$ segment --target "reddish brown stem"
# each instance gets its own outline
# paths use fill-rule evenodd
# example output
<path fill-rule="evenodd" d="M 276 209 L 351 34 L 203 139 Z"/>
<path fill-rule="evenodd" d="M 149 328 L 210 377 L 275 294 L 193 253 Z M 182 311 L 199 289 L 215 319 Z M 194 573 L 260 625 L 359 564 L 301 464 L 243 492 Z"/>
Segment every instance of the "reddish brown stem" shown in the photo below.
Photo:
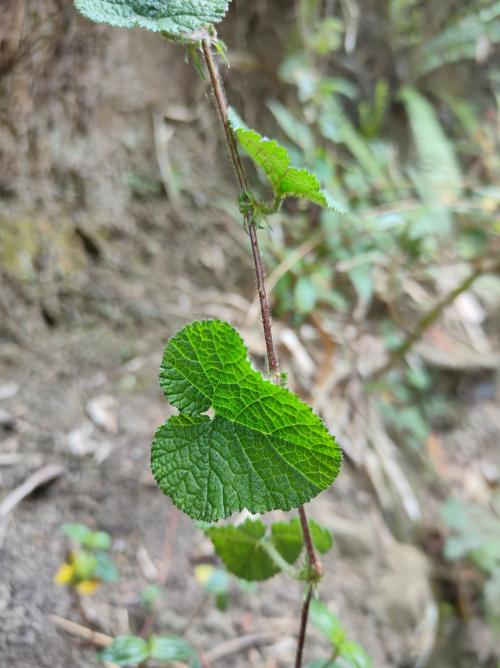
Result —
<path fill-rule="evenodd" d="M 224 130 L 226 142 L 230 158 L 236 173 L 241 193 L 249 193 L 249 183 L 244 166 L 240 157 L 236 140 L 229 121 L 229 112 L 223 85 L 217 65 L 214 59 L 209 39 L 203 39 L 202 48 L 210 79 L 211 86 Z M 273 338 L 272 329 L 271 313 L 266 289 L 264 268 L 258 242 L 256 226 L 250 214 L 245 214 L 244 220 L 250 239 L 254 261 L 264 334 L 266 343 L 267 361 L 270 374 L 277 380 L 279 376 L 279 365 Z M 322 567 L 316 555 L 304 507 L 300 506 L 299 513 L 310 572 L 310 582 L 302 610 L 300 629 L 295 668 L 300 668 L 302 664 L 302 657 L 310 603 L 312 595 L 312 582 L 316 582 L 322 574 Z"/>
<path fill-rule="evenodd" d="M 295 668 L 302 668 L 303 655 L 309 612 L 310 605 L 312 597 L 313 589 L 312 585 L 309 585 L 307 591 L 302 607 L 300 628 L 295 661 Z"/>
<path fill-rule="evenodd" d="M 313 573 L 312 574 L 316 581 L 323 575 L 323 569 L 321 564 L 317 557 L 315 550 L 304 507 L 300 506 L 298 510 L 300 520 L 303 534 L 304 542 L 308 558 L 309 565 Z"/>
<path fill-rule="evenodd" d="M 264 270 L 258 242 L 257 233 L 254 225 L 250 224 L 249 229 L 249 233 L 254 261 L 261 312 L 262 321 L 266 346 L 268 365 L 270 374 L 276 377 L 279 373 L 279 365 L 273 340 L 271 314 L 266 288 Z"/>
<path fill-rule="evenodd" d="M 216 102 L 225 134 L 226 142 L 232 163 L 236 173 L 241 192 L 248 190 L 248 179 L 238 151 L 237 144 L 229 122 L 229 109 L 227 103 L 222 81 L 217 65 L 213 57 L 211 46 L 209 39 L 203 39 L 202 46 L 205 60 L 210 78 L 211 86 Z"/>

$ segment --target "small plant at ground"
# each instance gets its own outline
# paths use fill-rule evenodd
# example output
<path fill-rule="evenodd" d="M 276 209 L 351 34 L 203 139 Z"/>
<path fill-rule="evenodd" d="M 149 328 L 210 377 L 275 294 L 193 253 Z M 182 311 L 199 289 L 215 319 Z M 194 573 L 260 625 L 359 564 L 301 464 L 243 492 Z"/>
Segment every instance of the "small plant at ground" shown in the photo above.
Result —
<path fill-rule="evenodd" d="M 156 665 L 172 665 L 172 662 L 179 662 L 193 668 L 201 668 L 201 664 L 196 652 L 188 643 L 181 638 L 174 636 L 163 636 L 151 635 L 147 640 L 138 636 L 128 635 L 116 637 L 111 645 L 103 650 L 100 654 L 101 660 L 120 666 L 144 666 L 151 660 Z"/>
<path fill-rule="evenodd" d="M 328 209 L 337 208 L 331 197 L 322 190 L 318 178 L 306 169 L 295 169 L 287 149 L 246 126 L 228 106 L 214 52 L 225 56 L 225 48 L 218 38 L 214 27 L 225 15 L 231 0 L 173 0 L 162 2 L 150 0 L 75 0 L 76 7 L 91 20 L 127 28 L 142 27 L 159 33 L 166 39 L 184 45 L 200 73 L 204 64 L 223 128 L 228 153 L 238 181 L 238 203 L 253 255 L 267 355 L 268 379 L 253 369 L 239 333 L 227 322 L 209 321 L 190 323 L 170 340 L 165 350 L 159 380 L 166 398 L 179 412 L 158 429 L 152 445 L 152 468 L 156 481 L 177 507 L 196 520 L 211 523 L 245 509 L 253 513 L 299 508 L 299 520 L 267 527 L 260 521 L 248 520 L 238 527 L 211 527 L 204 528 L 229 571 L 246 580 L 263 580 L 283 570 L 306 583 L 295 666 L 301 668 L 308 613 L 314 589 L 324 572 L 316 554 L 331 547 L 330 533 L 307 520 L 303 505 L 331 485 L 340 471 L 341 449 L 320 418 L 307 405 L 285 387 L 285 378 L 280 372 L 272 333 L 270 312 L 257 233 L 266 219 L 279 210 L 285 198 L 296 197 Z M 119 664 L 121 650 L 131 648 L 137 662 L 155 658 L 155 636 L 148 641 L 128 638 L 116 640 L 103 657 Z M 239 149 L 247 153 L 264 174 L 273 194 L 270 203 L 253 192 Z M 305 547 L 306 560 L 297 572 L 291 567 Z"/>
<path fill-rule="evenodd" d="M 73 588 L 77 594 L 82 595 L 92 594 L 102 583 L 115 582 L 119 577 L 119 573 L 109 553 L 111 545 L 111 537 L 104 531 L 93 531 L 83 524 L 75 523 L 67 523 L 62 526 L 62 532 L 72 541 L 72 546 L 65 560 L 59 568 L 55 576 L 55 581 L 61 585 L 67 585 Z"/>

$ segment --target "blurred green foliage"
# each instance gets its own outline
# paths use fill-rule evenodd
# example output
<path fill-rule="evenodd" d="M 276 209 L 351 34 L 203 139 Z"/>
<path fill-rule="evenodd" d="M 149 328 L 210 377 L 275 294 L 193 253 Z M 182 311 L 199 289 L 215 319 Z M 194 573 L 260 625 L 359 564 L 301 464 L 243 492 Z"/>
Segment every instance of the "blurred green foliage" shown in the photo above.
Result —
<path fill-rule="evenodd" d="M 68 554 L 66 559 L 60 566 L 55 576 L 56 584 L 72 586 L 79 593 L 84 595 L 93 593 L 100 584 L 117 581 L 119 577 L 119 572 L 109 553 L 111 546 L 111 537 L 105 531 L 93 531 L 85 525 L 80 523 L 64 523 L 61 528 L 62 532 L 72 541 L 74 549 Z"/>
<path fill-rule="evenodd" d="M 201 663 L 194 649 L 185 641 L 181 638 L 176 636 L 160 636 L 152 635 L 147 639 L 131 635 L 116 637 L 110 645 L 100 652 L 99 657 L 103 662 L 109 662 L 115 665 L 124 666 L 141 666 L 151 661 L 156 665 L 167 665 L 171 666 L 173 662 L 179 662 L 183 665 L 187 665 L 191 668 L 201 668 Z"/>
<path fill-rule="evenodd" d="M 444 521 L 452 531 L 445 544 L 444 555 L 449 561 L 455 561 L 467 558 L 486 574 L 487 578 L 484 589 L 484 602 L 487 618 L 496 631 L 500 633 L 500 494 L 492 499 L 490 508 L 464 502 L 455 498 L 449 499 L 442 511 Z"/>
<path fill-rule="evenodd" d="M 331 643 L 332 649 L 331 656 L 327 659 L 320 659 L 308 664 L 307 668 L 373 668 L 373 663 L 371 659 L 364 649 L 358 644 L 349 639 L 347 633 L 336 616 L 332 613 L 324 603 L 317 599 L 311 600 L 310 614 L 312 623 L 319 631 Z"/>
<path fill-rule="evenodd" d="M 407 284 L 423 286 L 437 300 L 442 296 L 441 273 L 444 266 L 463 276 L 497 255 L 500 238 L 500 189 L 499 90 L 493 55 L 500 38 L 500 2 L 418 2 L 411 0 L 370 3 L 355 20 L 345 12 L 332 15 L 334 4 L 311 0 L 301 0 L 298 24 L 289 35 L 287 54 L 279 73 L 288 86 L 281 103 L 273 99 L 268 107 L 288 144 L 293 163 L 313 170 L 347 213 L 305 210 L 289 224 L 276 225 L 267 249 L 268 260 L 278 279 L 274 288 L 275 312 L 298 325 L 310 316 L 320 314 L 340 335 L 347 324 L 364 325 L 383 339 L 389 352 L 399 345 L 416 321 L 435 303 L 420 303 L 408 297 Z M 383 389 L 384 419 L 410 447 L 423 444 L 429 430 L 428 422 L 438 409 L 450 414 L 449 397 L 441 395 L 431 403 L 427 394 L 432 380 L 423 363 L 399 369 L 370 387 L 373 391 Z M 500 286 L 500 277 L 491 275 L 490 279 Z"/>

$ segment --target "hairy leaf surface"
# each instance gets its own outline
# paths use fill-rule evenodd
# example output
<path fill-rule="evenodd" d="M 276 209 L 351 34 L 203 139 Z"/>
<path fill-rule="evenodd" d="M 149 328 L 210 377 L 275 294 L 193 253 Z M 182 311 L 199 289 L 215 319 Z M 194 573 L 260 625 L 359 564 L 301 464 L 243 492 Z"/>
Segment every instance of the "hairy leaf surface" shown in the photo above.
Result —
<path fill-rule="evenodd" d="M 185 35 L 217 23 L 223 19 L 229 6 L 230 0 L 74 0 L 76 8 L 86 17 L 96 22 L 105 23 L 115 26 L 128 28 L 141 27 L 156 32 L 164 32 L 174 36 Z"/>
<path fill-rule="evenodd" d="M 265 542 L 269 543 L 281 556 L 289 564 L 294 564 L 304 548 L 302 532 L 299 520 L 295 518 L 289 522 L 281 522 L 275 523 L 269 528 L 259 520 L 249 519 L 239 526 L 210 527 L 206 532 L 212 541 L 217 554 L 223 561 L 228 571 L 240 578 L 251 581 L 265 580 L 280 572 L 281 568 L 272 558 L 265 549 Z M 327 551 L 332 545 L 331 533 L 313 521 L 308 521 L 315 546 L 321 553 Z"/>
<path fill-rule="evenodd" d="M 173 337 L 166 347 L 160 373 L 160 384 L 166 397 L 180 412 L 157 430 L 152 447 L 152 472 L 161 489 L 182 510 L 195 519 L 212 522 L 246 508 L 253 513 L 262 513 L 275 509 L 289 510 L 306 502 L 330 485 L 339 473 L 341 458 L 340 448 L 321 420 L 310 408 L 291 392 L 266 380 L 251 365 L 241 337 L 228 323 L 217 321 L 203 321 L 190 324 Z M 210 409 L 216 414 L 212 419 L 204 413 Z"/>
<path fill-rule="evenodd" d="M 325 208 L 339 210 L 339 206 L 335 203 L 328 193 L 323 190 L 317 177 L 307 169 L 296 169 L 291 166 L 291 160 L 288 150 L 275 140 L 264 137 L 254 130 L 247 127 L 232 109 L 230 115 L 231 126 L 241 146 L 257 165 L 261 167 L 270 182 L 277 199 L 281 200 L 287 197 L 294 197 L 311 201 Z"/>

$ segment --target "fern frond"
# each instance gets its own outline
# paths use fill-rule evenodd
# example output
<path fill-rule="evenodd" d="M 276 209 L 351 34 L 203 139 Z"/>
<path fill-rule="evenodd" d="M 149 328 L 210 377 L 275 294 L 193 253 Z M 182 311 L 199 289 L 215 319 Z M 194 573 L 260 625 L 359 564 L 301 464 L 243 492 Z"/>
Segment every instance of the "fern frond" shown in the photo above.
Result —
<path fill-rule="evenodd" d="M 462 177 L 458 161 L 456 157 L 453 145 L 446 135 L 429 101 L 416 90 L 410 87 L 405 87 L 399 94 L 405 106 L 408 116 L 413 137 L 419 157 L 420 167 L 432 180 L 436 185 L 441 184 L 449 188 L 460 188 L 462 184 Z"/>

